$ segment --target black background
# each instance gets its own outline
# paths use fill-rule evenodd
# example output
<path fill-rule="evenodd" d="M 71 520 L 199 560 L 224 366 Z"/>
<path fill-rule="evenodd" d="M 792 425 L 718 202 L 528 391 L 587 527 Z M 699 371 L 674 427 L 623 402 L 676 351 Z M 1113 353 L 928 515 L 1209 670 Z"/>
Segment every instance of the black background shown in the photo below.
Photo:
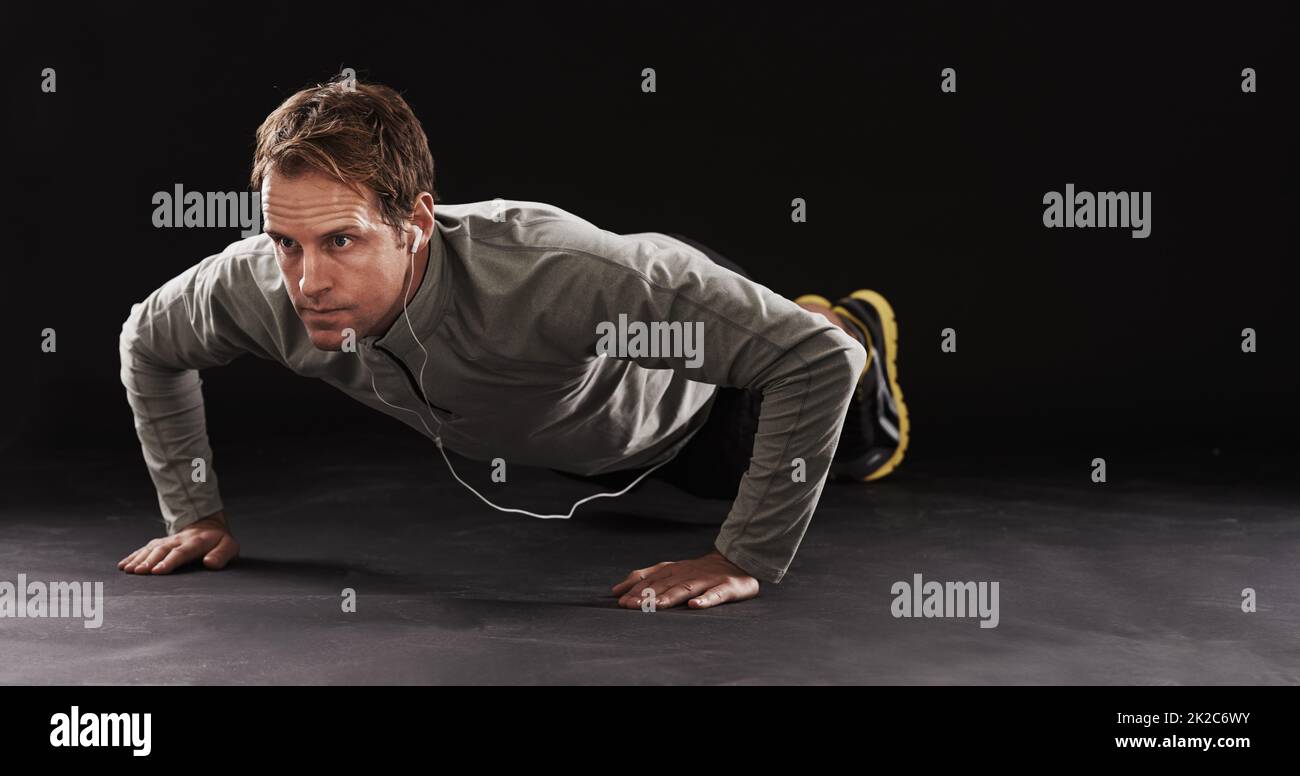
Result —
<path fill-rule="evenodd" d="M 1262 466 L 1276 477 L 1295 479 L 1270 463 L 1289 450 L 1297 426 L 1297 348 L 1291 265 L 1295 257 L 1296 25 L 1281 7 L 1226 5 L 1211 11 L 1074 4 L 1052 12 L 994 3 L 959 10 L 924 4 L 899 15 L 835 4 L 600 3 L 516 5 L 494 2 L 288 6 L 218 3 L 77 9 L 25 3 L 8 24 L 9 235 L 5 273 L 8 400 L 0 440 L 4 456 L 58 456 L 92 439 L 124 456 L 140 456 L 118 371 L 117 336 L 132 304 L 184 269 L 239 238 L 238 229 L 154 229 L 151 196 L 181 182 L 188 191 L 244 191 L 257 124 L 285 98 L 346 68 L 402 91 L 429 134 L 443 203 L 505 198 L 552 203 L 614 232 L 677 231 L 714 246 L 778 293 L 838 296 L 865 285 L 885 292 L 898 312 L 903 336 L 899 372 L 914 419 L 910 460 L 942 455 L 973 460 L 992 451 L 1039 454 L 1081 466 L 1104 451 L 1161 451 L 1218 466 Z M 410 432 L 331 389 L 254 357 L 203 374 L 213 441 L 263 430 L 321 435 L 388 424 L 394 435 Z M 1081 190 L 1152 191 L 1152 234 L 1143 241 L 1123 229 L 1045 229 L 1042 196 L 1069 183 Z M 1258 353 L 1242 354 L 1240 332 L 1247 325 L 1258 331 Z M 940 93 L 940 70 L 957 68 L 958 94 Z M 58 353 L 40 353 L 40 330 L 58 329 Z M 43 67 L 57 68 L 57 94 L 40 93 Z M 808 200 L 808 223 L 790 222 L 793 197 Z M 957 329 L 958 352 L 941 353 L 940 330 Z M 1242 94 L 1240 71 L 1258 71 L 1258 94 Z M 658 93 L 641 93 L 643 67 L 656 68 Z"/>

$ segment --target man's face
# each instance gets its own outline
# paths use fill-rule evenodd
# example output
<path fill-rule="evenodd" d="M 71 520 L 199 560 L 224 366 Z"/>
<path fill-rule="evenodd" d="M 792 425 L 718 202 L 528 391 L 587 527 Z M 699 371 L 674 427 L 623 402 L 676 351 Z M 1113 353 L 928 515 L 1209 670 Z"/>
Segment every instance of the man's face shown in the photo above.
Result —
<path fill-rule="evenodd" d="M 400 312 L 412 256 L 396 243 L 392 227 L 382 222 L 376 193 L 363 186 L 364 196 L 345 184 L 314 171 L 288 178 L 274 171 L 263 179 L 261 193 L 265 230 L 275 243 L 278 262 L 292 303 L 317 349 L 339 351 L 344 341 L 344 329 L 352 328 L 356 339 L 371 335 L 381 336 Z"/>

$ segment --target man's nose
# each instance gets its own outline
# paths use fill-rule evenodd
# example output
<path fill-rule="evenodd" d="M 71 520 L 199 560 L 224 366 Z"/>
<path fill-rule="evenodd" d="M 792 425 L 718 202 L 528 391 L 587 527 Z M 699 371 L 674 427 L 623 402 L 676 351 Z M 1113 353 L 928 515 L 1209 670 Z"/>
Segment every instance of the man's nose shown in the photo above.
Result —
<path fill-rule="evenodd" d="M 331 289 L 332 283 L 329 274 L 328 262 L 321 251 L 304 248 L 302 270 L 299 286 L 303 295 L 309 298 L 315 298 Z"/>

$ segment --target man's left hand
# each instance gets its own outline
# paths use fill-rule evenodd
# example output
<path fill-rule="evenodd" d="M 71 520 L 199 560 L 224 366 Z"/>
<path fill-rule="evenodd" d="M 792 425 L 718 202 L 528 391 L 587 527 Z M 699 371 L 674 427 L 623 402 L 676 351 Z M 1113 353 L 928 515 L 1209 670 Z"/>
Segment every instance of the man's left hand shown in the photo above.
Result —
<path fill-rule="evenodd" d="M 719 604 L 749 599 L 758 595 L 760 587 L 759 580 L 748 574 L 716 551 L 692 560 L 665 562 L 631 572 L 625 580 L 613 586 L 612 594 L 621 596 L 618 603 L 622 607 L 636 609 L 641 607 L 643 589 L 653 590 L 655 610 L 671 607 L 686 601 L 692 609 L 708 608 Z"/>

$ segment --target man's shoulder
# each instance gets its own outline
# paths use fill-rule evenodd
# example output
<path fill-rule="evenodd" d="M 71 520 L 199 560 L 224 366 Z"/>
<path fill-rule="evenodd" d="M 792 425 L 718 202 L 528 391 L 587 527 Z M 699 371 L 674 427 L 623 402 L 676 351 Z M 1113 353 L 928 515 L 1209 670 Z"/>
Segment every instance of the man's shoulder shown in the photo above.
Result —
<path fill-rule="evenodd" d="M 546 222 L 557 221 L 588 229 L 597 229 L 590 222 L 558 206 L 543 202 L 495 198 L 496 199 L 456 204 L 438 204 L 435 208 L 435 217 L 440 217 L 446 226 L 463 227 L 474 233 L 485 234 L 503 230 L 513 225 L 539 225 Z"/>
<path fill-rule="evenodd" d="M 495 199 L 485 201 L 451 205 L 439 205 L 434 208 L 440 231 L 452 244 L 474 253 L 555 248 L 570 248 L 578 250 L 596 250 L 608 234 L 589 221 L 555 205 L 533 201 Z"/>
<path fill-rule="evenodd" d="M 257 289 L 264 296 L 271 292 L 278 291 L 283 284 L 271 238 L 262 233 L 229 244 L 222 250 L 203 259 L 197 266 L 199 276 L 211 282 L 218 282 L 232 291 Z"/>
<path fill-rule="evenodd" d="M 227 334 L 233 337 L 235 331 L 243 333 L 245 349 L 262 357 L 278 361 L 299 372 L 313 355 L 324 353 L 313 348 L 297 318 L 290 300 L 271 237 L 263 233 L 236 241 L 199 262 L 195 279 L 196 291 L 219 311 L 220 321 L 229 324 Z"/>
<path fill-rule="evenodd" d="M 658 233 L 621 234 L 599 227 L 590 221 L 553 204 L 533 201 L 495 199 L 481 202 L 436 206 L 435 211 L 441 233 L 451 246 L 471 265 L 476 261 L 491 265 L 501 261 L 515 268 L 532 267 L 540 262 L 555 270 L 562 266 L 572 271 L 602 274 L 600 270 L 645 272 L 654 262 L 664 260 L 665 253 L 678 253 L 686 246 Z M 558 264 L 552 260 L 557 258 L 565 259 Z"/>

